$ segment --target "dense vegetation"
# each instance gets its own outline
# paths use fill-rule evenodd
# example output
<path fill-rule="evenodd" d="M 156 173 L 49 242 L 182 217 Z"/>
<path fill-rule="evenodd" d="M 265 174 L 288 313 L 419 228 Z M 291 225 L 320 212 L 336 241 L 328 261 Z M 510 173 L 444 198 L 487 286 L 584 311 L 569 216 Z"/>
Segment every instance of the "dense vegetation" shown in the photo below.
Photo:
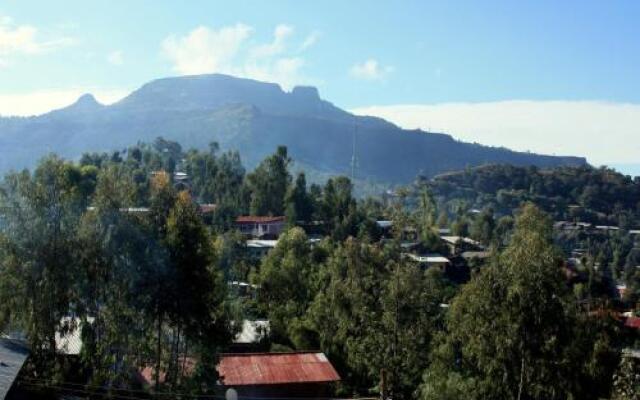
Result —
<path fill-rule="evenodd" d="M 282 146 L 247 174 L 237 152 L 221 152 L 215 143 L 206 151 L 184 151 L 178 143 L 159 138 L 152 144 L 139 144 L 121 153 L 85 154 L 77 164 L 49 155 L 33 170 L 7 174 L 0 188 L 0 329 L 25 331 L 33 351 L 22 381 L 42 390 L 62 387 L 71 380 L 88 391 L 123 395 L 137 389 L 198 395 L 215 394 L 216 354 L 228 348 L 243 319 L 269 318 L 272 331 L 261 345 L 267 350 L 323 350 L 342 376 L 336 396 L 383 394 L 399 399 L 506 399 L 631 399 L 637 386 L 638 364 L 620 356 L 620 348 L 634 346 L 638 338 L 613 317 L 617 308 L 633 306 L 633 298 L 611 301 L 614 294 L 602 289 L 606 276 L 594 265 L 610 261 L 591 250 L 609 246 L 615 249 L 624 232 L 598 240 L 584 252 L 584 280 L 566 278 L 563 242 L 552 229 L 552 222 L 576 201 L 586 214 L 612 222 L 627 214 L 631 225 L 637 222 L 637 204 L 633 203 L 638 183 L 601 169 L 562 169 L 551 172 L 505 167 L 469 171 L 429 181 L 423 179 L 385 199 L 354 199 L 352 183 L 345 177 L 332 178 L 323 185 L 307 185 L 304 174 L 291 177 L 289 152 Z M 449 249 L 440 242 L 438 228 L 471 235 L 490 247 L 492 256 L 483 266 L 472 265 L 468 283 L 438 268 L 422 269 L 403 255 L 409 239 L 425 250 L 448 255 Z M 249 214 L 286 216 L 288 228 L 273 249 L 261 261 L 248 255 L 243 237 L 233 227 L 236 216 Z M 56 350 L 56 333 L 81 329 L 84 343 L 78 368 Z M 142 367 L 153 368 L 155 387 L 139 388 L 132 377 Z M 229 281 L 249 281 L 257 286 L 256 296 L 244 296 L 230 289 Z M 623 267 L 630 294 L 640 289 L 640 275 Z M 384 232 L 375 221 L 383 219 L 394 221 L 390 232 Z M 200 204 L 217 204 L 213 213 L 202 213 Z M 518 198 L 504 204 L 502 191 Z M 186 368 L 186 357 L 196 361 L 196 368 Z M 175 171 L 189 174 L 188 184 Z M 318 243 L 308 240 L 319 235 L 324 239 Z"/>

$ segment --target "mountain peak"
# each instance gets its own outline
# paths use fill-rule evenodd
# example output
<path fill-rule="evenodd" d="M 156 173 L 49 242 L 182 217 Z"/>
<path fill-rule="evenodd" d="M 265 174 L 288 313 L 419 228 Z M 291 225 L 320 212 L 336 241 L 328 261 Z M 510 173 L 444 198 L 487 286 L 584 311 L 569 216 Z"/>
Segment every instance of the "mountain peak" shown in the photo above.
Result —
<path fill-rule="evenodd" d="M 93 95 L 89 93 L 85 93 L 79 97 L 77 101 L 68 107 L 75 110 L 86 111 L 93 110 L 102 107 L 103 105 L 97 101 Z"/>

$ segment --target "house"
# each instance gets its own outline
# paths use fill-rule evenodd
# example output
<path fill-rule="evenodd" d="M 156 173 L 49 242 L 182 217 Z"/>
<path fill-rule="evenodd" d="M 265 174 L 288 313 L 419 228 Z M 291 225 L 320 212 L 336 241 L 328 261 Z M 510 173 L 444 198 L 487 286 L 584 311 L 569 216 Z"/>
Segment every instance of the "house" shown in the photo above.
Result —
<path fill-rule="evenodd" d="M 270 240 L 252 239 L 246 241 L 247 250 L 250 256 L 256 259 L 259 259 L 267 255 L 267 253 L 277 245 L 278 241 L 276 240 Z"/>
<path fill-rule="evenodd" d="M 19 373 L 29 354 L 28 349 L 24 341 L 11 338 L 3 335 L 0 339 L 0 400 L 11 399 L 12 397 L 21 398 L 20 389 L 15 383 Z"/>
<path fill-rule="evenodd" d="M 235 225 L 242 234 L 252 237 L 266 239 L 270 238 L 277 239 L 284 229 L 285 225 L 285 216 L 240 216 L 235 220 Z"/>
<path fill-rule="evenodd" d="M 229 287 L 230 291 L 231 291 L 239 296 L 250 297 L 254 297 L 258 287 L 257 285 L 246 282 L 238 281 L 231 281 L 227 283 Z"/>
<path fill-rule="evenodd" d="M 319 352 L 293 352 L 291 353 L 269 353 L 221 354 L 218 369 L 220 377 L 220 383 L 226 392 L 236 394 L 240 397 L 269 398 L 329 398 L 333 393 L 333 385 L 341 379 L 337 372 L 324 354 Z"/>
<path fill-rule="evenodd" d="M 458 236 L 441 236 L 441 240 L 449 247 L 451 254 L 459 254 L 465 251 L 472 251 L 485 250 L 481 243 L 470 238 Z"/>
<path fill-rule="evenodd" d="M 467 264 L 471 264 L 475 265 L 484 264 L 491 257 L 491 253 L 488 251 L 465 251 L 461 253 L 461 257 L 464 259 Z"/>
<path fill-rule="evenodd" d="M 447 258 L 439 254 L 428 254 L 418 255 L 410 253 L 405 255 L 406 257 L 424 267 L 429 268 L 435 267 L 443 270 L 450 264 L 450 260 Z"/>
<path fill-rule="evenodd" d="M 624 324 L 625 327 L 633 330 L 640 331 L 640 317 L 631 316 L 626 318 L 625 317 Z"/>

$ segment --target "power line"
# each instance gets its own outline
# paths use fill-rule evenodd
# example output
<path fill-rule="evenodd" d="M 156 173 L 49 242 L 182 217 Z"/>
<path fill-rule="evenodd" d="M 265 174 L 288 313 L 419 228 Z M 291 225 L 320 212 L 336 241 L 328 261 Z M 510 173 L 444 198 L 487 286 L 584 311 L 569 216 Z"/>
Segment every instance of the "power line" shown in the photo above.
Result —
<path fill-rule="evenodd" d="M 209 394 L 193 394 L 189 393 L 172 391 L 168 392 L 151 392 L 142 390 L 118 388 L 112 388 L 106 389 L 105 387 L 69 382 L 58 382 L 54 384 L 48 380 L 35 378 L 22 377 L 17 381 L 25 386 L 41 388 L 47 388 L 82 393 L 86 395 L 131 400 L 148 400 L 149 397 L 168 396 L 174 397 L 179 396 L 198 399 L 225 399 L 225 395 Z M 239 399 L 250 400 L 302 400 L 309 398 L 297 397 L 270 397 L 240 396 Z M 377 400 L 377 398 L 364 397 L 347 399 L 348 398 L 342 398 L 326 397 L 318 400 Z M 91 391 L 86 389 L 91 388 L 99 389 L 101 391 Z M 82 388 L 70 388 L 64 386 L 78 386 Z M 125 392 L 130 395 L 113 393 L 114 392 Z M 139 395 L 131 395 L 131 393 L 138 393 Z"/>

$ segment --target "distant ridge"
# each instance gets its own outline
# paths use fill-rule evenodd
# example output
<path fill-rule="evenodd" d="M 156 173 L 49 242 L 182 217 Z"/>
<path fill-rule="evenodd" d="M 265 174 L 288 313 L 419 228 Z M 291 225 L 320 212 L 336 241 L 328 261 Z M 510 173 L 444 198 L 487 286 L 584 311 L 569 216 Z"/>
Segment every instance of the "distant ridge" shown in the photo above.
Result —
<path fill-rule="evenodd" d="M 151 141 L 158 136 L 177 141 L 185 147 L 205 148 L 211 141 L 217 141 L 223 149 L 238 149 L 244 161 L 250 168 L 279 145 L 286 145 L 294 159 L 311 168 L 335 174 L 350 174 L 353 132 L 357 126 L 357 178 L 380 182 L 405 183 L 414 179 L 417 174 L 432 176 L 442 172 L 491 163 L 503 163 L 544 167 L 587 164 L 583 157 L 562 157 L 525 153 L 456 141 L 449 135 L 402 129 L 380 118 L 355 116 L 322 99 L 315 87 L 298 86 L 286 93 L 276 84 L 218 74 L 157 79 L 149 82 L 117 103 L 107 106 L 99 104 L 92 95 L 86 94 L 71 106 L 39 116 L 26 118 L 0 118 L 0 171 L 32 166 L 43 155 L 53 151 L 65 157 L 77 158 L 84 152 L 122 149 L 141 141 Z"/>

